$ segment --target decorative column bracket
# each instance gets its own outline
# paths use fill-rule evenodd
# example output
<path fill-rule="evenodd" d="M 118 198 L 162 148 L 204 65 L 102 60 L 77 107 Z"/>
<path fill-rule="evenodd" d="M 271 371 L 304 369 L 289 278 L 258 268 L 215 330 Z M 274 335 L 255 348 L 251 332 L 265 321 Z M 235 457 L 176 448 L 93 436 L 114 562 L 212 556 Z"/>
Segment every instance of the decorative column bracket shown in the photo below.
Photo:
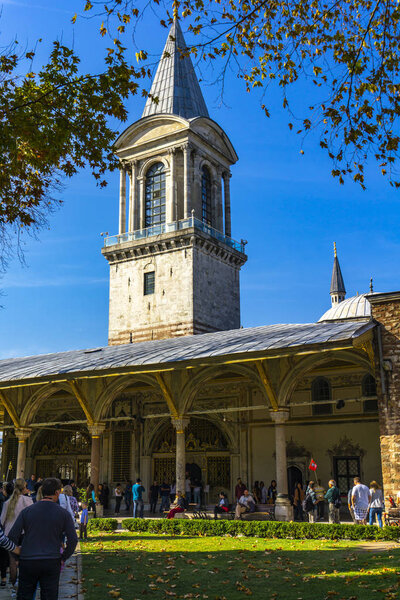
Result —
<path fill-rule="evenodd" d="M 158 372 L 156 376 L 157 381 L 165 399 L 172 416 L 175 420 L 178 416 L 178 411 L 171 392 L 164 379 L 162 374 Z"/>
<path fill-rule="evenodd" d="M 278 411 L 278 404 L 276 396 L 268 377 L 263 361 L 255 361 L 255 365 L 257 369 L 262 385 L 270 402 L 271 406 L 274 411 Z"/>
<path fill-rule="evenodd" d="M 84 413 L 88 422 L 88 426 L 91 426 L 94 422 L 94 418 L 88 402 L 78 384 L 75 380 L 70 380 L 68 382 L 71 389 L 73 393 Z"/>
<path fill-rule="evenodd" d="M 0 401 L 3 405 L 10 417 L 13 423 L 13 424 L 16 428 L 20 428 L 20 421 L 18 416 L 14 408 L 9 400 L 5 394 L 4 391 L 0 390 Z"/>

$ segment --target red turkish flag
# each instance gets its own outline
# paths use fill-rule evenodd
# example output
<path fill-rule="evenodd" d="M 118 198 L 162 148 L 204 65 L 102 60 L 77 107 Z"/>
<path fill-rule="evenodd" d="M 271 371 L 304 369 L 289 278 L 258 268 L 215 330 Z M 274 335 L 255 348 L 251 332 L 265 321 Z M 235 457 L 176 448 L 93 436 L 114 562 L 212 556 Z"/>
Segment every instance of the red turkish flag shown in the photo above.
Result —
<path fill-rule="evenodd" d="M 317 469 L 317 465 L 315 461 L 311 458 L 310 464 L 308 468 L 312 471 L 316 471 Z"/>

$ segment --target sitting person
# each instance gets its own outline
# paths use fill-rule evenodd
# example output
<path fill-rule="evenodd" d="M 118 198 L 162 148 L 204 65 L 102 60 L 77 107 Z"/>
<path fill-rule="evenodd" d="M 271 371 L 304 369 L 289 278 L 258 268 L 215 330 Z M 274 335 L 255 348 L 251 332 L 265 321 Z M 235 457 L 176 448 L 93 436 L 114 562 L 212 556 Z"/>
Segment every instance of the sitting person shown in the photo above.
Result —
<path fill-rule="evenodd" d="M 256 507 L 254 499 L 247 489 L 245 489 L 236 506 L 235 513 L 235 519 L 241 519 L 241 514 L 248 512 L 254 512 Z"/>
<path fill-rule="evenodd" d="M 168 512 L 167 517 L 169 519 L 173 519 L 176 513 L 181 513 L 185 511 L 187 504 L 186 506 L 186 501 L 181 492 L 177 490 L 177 496 L 174 503 L 171 505 L 172 507 L 170 511 Z"/>
<path fill-rule="evenodd" d="M 229 510 L 229 503 L 227 497 L 225 493 L 221 491 L 219 495 L 219 500 L 218 504 L 214 507 L 214 519 L 218 519 L 217 514 L 220 513 L 227 513 Z"/>

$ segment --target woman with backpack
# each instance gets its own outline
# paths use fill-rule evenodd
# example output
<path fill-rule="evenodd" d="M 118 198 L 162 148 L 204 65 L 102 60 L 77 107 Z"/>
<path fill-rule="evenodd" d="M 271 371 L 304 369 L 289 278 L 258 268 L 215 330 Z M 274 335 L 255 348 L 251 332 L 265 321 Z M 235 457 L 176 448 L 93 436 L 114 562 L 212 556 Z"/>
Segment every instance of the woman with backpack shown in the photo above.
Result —
<path fill-rule="evenodd" d="M 328 501 L 329 511 L 329 524 L 340 524 L 340 512 L 341 500 L 340 491 L 336 484 L 335 480 L 329 480 L 329 488 L 324 497 Z"/>
<path fill-rule="evenodd" d="M 314 523 L 316 520 L 316 513 L 317 515 L 316 507 L 318 502 L 314 488 L 316 484 L 312 481 L 309 481 L 308 486 L 305 497 L 303 503 L 303 511 L 308 514 L 308 519 L 310 523 Z"/>

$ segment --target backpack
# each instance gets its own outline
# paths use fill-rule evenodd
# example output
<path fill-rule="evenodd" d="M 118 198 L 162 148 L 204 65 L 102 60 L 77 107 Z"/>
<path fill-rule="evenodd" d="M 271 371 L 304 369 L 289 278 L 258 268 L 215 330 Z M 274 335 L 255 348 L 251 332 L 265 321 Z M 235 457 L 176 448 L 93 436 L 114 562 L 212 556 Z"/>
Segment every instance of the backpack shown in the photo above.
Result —
<path fill-rule="evenodd" d="M 312 498 L 310 494 L 306 494 L 306 495 L 302 503 L 302 505 L 303 511 L 308 512 L 310 512 L 314 510 L 314 504 Z"/>
<path fill-rule="evenodd" d="M 333 502 L 336 509 L 339 509 L 341 506 L 341 500 L 340 493 L 341 492 L 337 491 L 336 496 Z"/>

